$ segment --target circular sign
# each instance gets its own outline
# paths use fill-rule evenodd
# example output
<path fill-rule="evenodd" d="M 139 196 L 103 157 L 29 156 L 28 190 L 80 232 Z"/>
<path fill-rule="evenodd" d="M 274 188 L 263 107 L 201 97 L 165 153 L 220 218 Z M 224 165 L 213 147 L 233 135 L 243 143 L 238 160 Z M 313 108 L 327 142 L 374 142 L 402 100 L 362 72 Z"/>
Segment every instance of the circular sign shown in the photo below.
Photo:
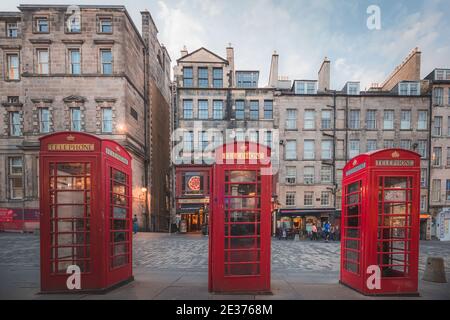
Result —
<path fill-rule="evenodd" d="M 200 191 L 201 187 L 200 177 L 198 176 L 192 176 L 188 181 L 187 186 L 188 184 L 189 189 L 193 191 Z"/>

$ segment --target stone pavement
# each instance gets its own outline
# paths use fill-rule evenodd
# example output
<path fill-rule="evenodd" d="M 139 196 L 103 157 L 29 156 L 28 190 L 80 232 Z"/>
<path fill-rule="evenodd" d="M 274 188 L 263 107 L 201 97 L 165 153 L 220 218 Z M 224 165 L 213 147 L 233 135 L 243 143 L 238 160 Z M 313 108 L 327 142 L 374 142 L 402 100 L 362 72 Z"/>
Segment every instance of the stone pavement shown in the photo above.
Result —
<path fill-rule="evenodd" d="M 31 234 L 0 233 L 0 299 L 195 299 L 234 299 L 380 299 L 363 296 L 352 290 L 338 284 L 340 246 L 337 242 L 283 241 L 273 239 L 272 244 L 272 296 L 255 296 L 237 295 L 229 296 L 209 294 L 207 290 L 207 271 L 208 243 L 207 238 L 200 235 L 177 235 L 142 233 L 134 236 L 134 269 L 135 281 L 103 295 L 70 294 L 66 295 L 43 295 L 37 294 L 39 290 L 39 237 Z M 425 260 L 428 255 L 436 255 L 444 257 L 446 261 L 447 277 L 450 281 L 450 243 L 438 242 L 421 242 L 420 271 L 424 269 Z M 421 299 L 450 299 L 450 284 L 436 284 L 420 281 Z"/>

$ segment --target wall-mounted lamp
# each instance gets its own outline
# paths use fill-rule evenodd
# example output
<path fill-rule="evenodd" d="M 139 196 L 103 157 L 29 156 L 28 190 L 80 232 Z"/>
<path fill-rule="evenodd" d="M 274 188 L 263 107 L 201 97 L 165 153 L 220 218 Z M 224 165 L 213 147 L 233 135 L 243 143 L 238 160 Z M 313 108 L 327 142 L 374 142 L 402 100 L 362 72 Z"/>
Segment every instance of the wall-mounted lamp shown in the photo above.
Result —
<path fill-rule="evenodd" d="M 119 124 L 117 127 L 118 132 L 121 133 L 125 133 L 126 131 L 126 126 L 123 124 Z"/>

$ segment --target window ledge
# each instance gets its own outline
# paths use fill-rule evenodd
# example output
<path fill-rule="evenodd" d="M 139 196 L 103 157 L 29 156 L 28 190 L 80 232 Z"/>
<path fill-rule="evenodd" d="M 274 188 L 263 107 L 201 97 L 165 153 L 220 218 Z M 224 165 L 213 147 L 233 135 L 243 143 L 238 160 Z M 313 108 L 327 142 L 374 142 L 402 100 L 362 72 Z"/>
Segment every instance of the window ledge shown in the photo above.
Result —
<path fill-rule="evenodd" d="M 51 44 L 52 42 L 52 40 L 50 39 L 29 39 L 29 41 L 33 44 Z"/>
<path fill-rule="evenodd" d="M 94 44 L 101 45 L 113 45 L 115 42 L 115 40 L 111 39 L 95 39 L 93 40 Z"/>
<path fill-rule="evenodd" d="M 3 102 L 2 105 L 4 107 L 23 107 L 23 103 L 15 103 Z"/>
<path fill-rule="evenodd" d="M 84 42 L 84 40 L 82 39 L 64 39 L 60 41 L 64 43 L 65 44 L 83 44 Z"/>

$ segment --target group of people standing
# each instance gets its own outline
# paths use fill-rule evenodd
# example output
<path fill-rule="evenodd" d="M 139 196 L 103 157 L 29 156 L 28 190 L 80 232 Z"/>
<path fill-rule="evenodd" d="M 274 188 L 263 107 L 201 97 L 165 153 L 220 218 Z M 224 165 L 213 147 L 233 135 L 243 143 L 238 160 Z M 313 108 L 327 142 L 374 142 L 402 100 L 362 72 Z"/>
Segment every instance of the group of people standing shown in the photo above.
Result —
<path fill-rule="evenodd" d="M 328 220 L 321 225 L 316 223 L 307 223 L 304 230 L 298 228 L 294 228 L 287 226 L 282 226 L 277 229 L 276 236 L 281 240 L 294 240 L 297 235 L 302 240 L 309 239 L 315 241 L 323 239 L 325 242 L 334 241 L 340 241 L 340 231 L 338 225 L 332 225 Z"/>
<path fill-rule="evenodd" d="M 311 241 L 316 240 L 324 239 L 327 243 L 330 240 L 335 241 L 339 240 L 339 226 L 331 225 L 329 221 L 326 221 L 323 226 L 322 228 L 318 227 L 315 222 L 311 225 L 307 225 L 306 228 L 307 235 L 308 237 Z"/>

